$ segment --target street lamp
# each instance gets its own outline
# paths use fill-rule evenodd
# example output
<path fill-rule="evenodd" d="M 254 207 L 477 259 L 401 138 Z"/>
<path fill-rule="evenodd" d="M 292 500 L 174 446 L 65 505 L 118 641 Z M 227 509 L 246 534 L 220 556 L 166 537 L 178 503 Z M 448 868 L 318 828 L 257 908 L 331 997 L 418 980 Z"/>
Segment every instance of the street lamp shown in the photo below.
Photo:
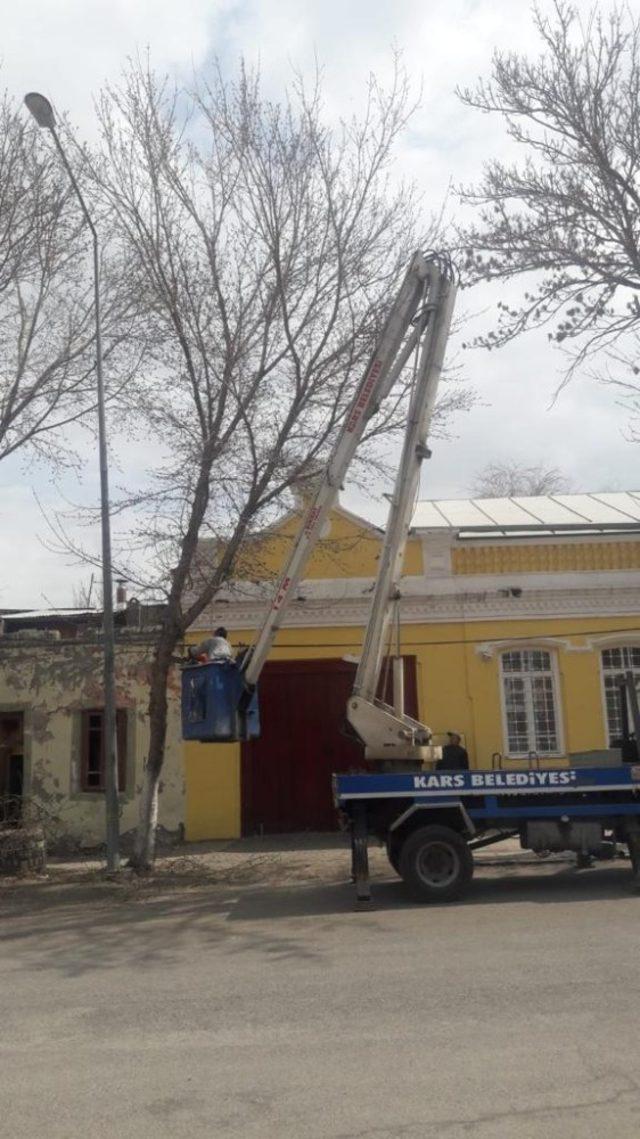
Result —
<path fill-rule="evenodd" d="M 115 692 L 115 645 L 108 470 L 99 287 L 99 248 L 97 232 L 57 132 L 54 112 L 51 104 L 42 94 L 31 92 L 24 97 L 25 104 L 39 126 L 50 132 L 81 208 L 83 216 L 92 236 L 93 250 L 94 296 L 99 467 L 100 472 L 103 594 L 103 642 L 104 706 L 103 727 L 105 766 L 106 845 L 108 870 L 117 870 L 119 862 L 119 819 Z"/>

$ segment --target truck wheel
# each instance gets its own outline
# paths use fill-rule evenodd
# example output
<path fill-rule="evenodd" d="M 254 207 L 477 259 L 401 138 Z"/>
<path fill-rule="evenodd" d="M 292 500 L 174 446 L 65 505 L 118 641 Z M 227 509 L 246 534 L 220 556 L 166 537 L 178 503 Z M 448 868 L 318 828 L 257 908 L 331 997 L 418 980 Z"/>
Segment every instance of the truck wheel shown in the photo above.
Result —
<path fill-rule="evenodd" d="M 471 882 L 474 867 L 473 856 L 463 836 L 447 826 L 430 825 L 414 831 L 407 837 L 400 850 L 399 867 L 401 876 L 416 898 L 425 901 L 452 901 L 462 896 Z"/>
<path fill-rule="evenodd" d="M 386 844 L 386 849 L 388 860 L 395 873 L 401 876 L 400 859 L 401 848 L 397 842 L 391 842 L 389 839 Z"/>

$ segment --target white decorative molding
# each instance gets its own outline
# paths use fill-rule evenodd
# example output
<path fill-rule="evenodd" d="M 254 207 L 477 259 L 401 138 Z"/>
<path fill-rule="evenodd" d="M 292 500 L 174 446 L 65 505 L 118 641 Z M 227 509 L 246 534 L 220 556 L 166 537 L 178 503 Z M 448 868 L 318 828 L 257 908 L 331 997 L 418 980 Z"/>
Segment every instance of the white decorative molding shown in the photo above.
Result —
<path fill-rule="evenodd" d="M 423 564 L 425 575 L 430 578 L 450 578 L 452 574 L 452 562 L 451 558 L 452 540 L 452 533 L 448 531 L 443 533 L 433 534 L 428 537 L 422 536 L 421 543 Z"/>
<path fill-rule="evenodd" d="M 516 638 L 510 638 L 502 640 L 489 640 L 475 645 L 474 652 L 487 662 L 503 651 L 521 648 L 541 648 L 553 651 L 561 650 L 565 652 L 591 652 L 589 645 L 575 645 L 569 638 L 542 635 L 538 637 L 534 634 L 526 637 Z"/>
<path fill-rule="evenodd" d="M 519 589 L 523 595 L 532 592 L 583 592 L 595 589 L 620 591 L 629 588 L 640 588 L 640 571 L 574 571 L 566 573 L 515 573 L 447 576 L 415 575 L 402 576 L 400 587 L 403 598 L 412 599 L 436 596 L 474 597 L 480 595 L 511 593 Z M 372 596 L 375 583 L 373 577 L 346 577 L 340 578 L 306 579 L 299 583 L 295 594 L 306 601 L 359 599 Z M 238 581 L 221 589 L 214 602 L 269 602 L 273 596 L 276 579 L 267 581 Z"/>
<path fill-rule="evenodd" d="M 403 586 L 400 614 L 402 624 L 434 624 L 452 621 L 470 623 L 491 620 L 509 620 L 576 617 L 631 616 L 640 619 L 640 585 L 635 574 L 635 585 L 616 588 L 551 589 L 525 590 L 518 596 L 505 589 L 452 593 L 446 592 L 425 592 L 419 596 L 413 595 Z M 308 597 L 303 601 L 293 601 L 282 616 L 282 627 L 301 628 L 364 626 L 369 616 L 370 594 L 350 595 L 346 590 L 341 597 Z M 217 599 L 192 627 L 196 632 L 223 624 L 230 629 L 255 628 L 263 622 L 271 594 L 267 597 Z M 305 595 L 302 586 L 299 594 Z"/>
<path fill-rule="evenodd" d="M 540 527 L 545 533 L 516 533 L 507 531 L 503 535 L 490 531 L 479 531 L 472 534 L 463 528 L 448 532 L 452 534 L 455 549 L 473 549 L 484 546 L 499 547 L 504 549 L 540 546 L 570 546 L 586 544 L 637 543 L 640 539 L 640 529 L 615 531 L 595 532 L 583 531 L 576 533 L 568 531 L 553 533 L 549 531 L 549 527 Z M 418 529 L 416 532 L 428 542 L 435 536 L 439 536 L 442 531 L 436 530 L 431 531 Z"/>
<path fill-rule="evenodd" d="M 617 632 L 592 635 L 586 638 L 586 646 L 589 651 L 618 647 L 634 647 L 640 645 L 640 621 L 638 632 L 632 633 L 623 631 Z"/>

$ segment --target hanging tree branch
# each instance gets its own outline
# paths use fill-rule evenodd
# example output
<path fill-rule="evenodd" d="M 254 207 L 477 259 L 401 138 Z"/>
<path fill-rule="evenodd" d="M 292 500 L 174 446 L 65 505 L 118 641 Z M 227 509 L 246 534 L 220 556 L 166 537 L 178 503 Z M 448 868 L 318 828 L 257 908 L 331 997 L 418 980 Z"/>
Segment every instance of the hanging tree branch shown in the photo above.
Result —
<path fill-rule="evenodd" d="M 570 350 L 569 375 L 592 354 L 612 351 L 633 368 L 640 322 L 640 22 L 628 7 L 596 8 L 583 20 L 572 3 L 556 0 L 550 16 L 535 7 L 532 16 L 542 49 L 537 60 L 511 52 L 494 55 L 491 79 L 458 92 L 463 102 L 483 113 L 502 117 L 509 137 L 522 154 L 521 162 L 488 161 L 479 185 L 460 189 L 461 200 L 475 208 L 477 219 L 459 231 L 459 241 L 467 256 L 464 269 L 468 282 L 522 280 L 527 290 L 521 299 L 506 299 L 499 302 L 496 327 L 476 342 L 496 348 L 531 328 L 547 327 L 549 339 Z"/>

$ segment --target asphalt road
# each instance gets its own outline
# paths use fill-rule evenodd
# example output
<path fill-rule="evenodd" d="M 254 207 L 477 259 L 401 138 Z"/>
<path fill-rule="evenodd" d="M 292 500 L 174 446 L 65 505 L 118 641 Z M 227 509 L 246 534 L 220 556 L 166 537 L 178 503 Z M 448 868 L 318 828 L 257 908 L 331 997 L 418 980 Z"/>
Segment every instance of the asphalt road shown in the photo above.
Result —
<path fill-rule="evenodd" d="M 640 898 L 630 894 L 627 868 L 611 865 L 577 874 L 561 865 L 477 880 L 471 900 L 455 906 L 428 908 L 409 903 L 396 879 L 377 884 L 377 910 L 354 914 L 348 885 L 297 884 L 284 888 L 214 887 L 133 901 L 96 900 L 79 889 L 52 902 L 5 909 L 0 928 L 0 1135 L 9 1139 L 189 1138 L 306 1139 L 584 1139 L 591 1136 L 637 1137 L 640 1132 Z"/>

